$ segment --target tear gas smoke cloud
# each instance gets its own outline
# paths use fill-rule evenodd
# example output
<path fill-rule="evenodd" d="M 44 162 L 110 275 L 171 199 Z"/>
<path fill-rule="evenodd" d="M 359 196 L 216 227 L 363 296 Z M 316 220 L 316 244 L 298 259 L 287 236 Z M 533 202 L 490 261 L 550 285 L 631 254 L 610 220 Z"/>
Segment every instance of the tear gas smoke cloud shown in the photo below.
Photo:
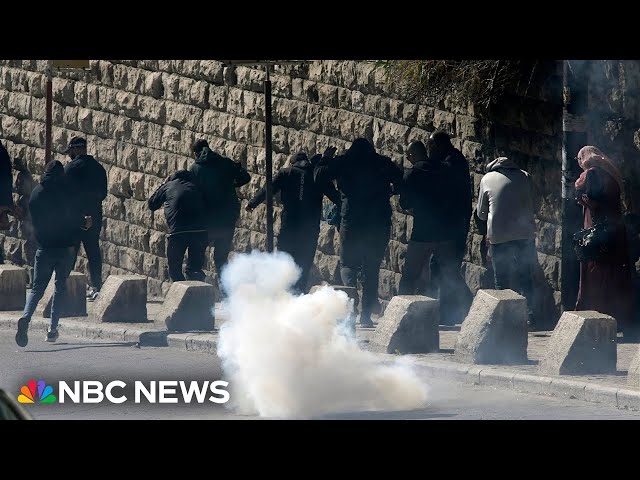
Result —
<path fill-rule="evenodd" d="M 329 413 L 380 410 L 405 410 L 422 407 L 426 401 L 427 389 L 413 371 L 410 362 L 401 359 L 384 364 L 378 356 L 360 349 L 346 325 L 352 311 L 352 302 L 345 293 L 325 287 L 310 295 L 295 296 L 288 292 L 301 272 L 289 255 L 278 252 L 271 254 L 254 251 L 250 254 L 235 255 L 221 275 L 222 285 L 228 297 L 226 303 L 230 319 L 221 326 L 218 350 L 229 385 L 231 400 L 227 405 L 242 413 L 279 418 L 307 418 Z"/>

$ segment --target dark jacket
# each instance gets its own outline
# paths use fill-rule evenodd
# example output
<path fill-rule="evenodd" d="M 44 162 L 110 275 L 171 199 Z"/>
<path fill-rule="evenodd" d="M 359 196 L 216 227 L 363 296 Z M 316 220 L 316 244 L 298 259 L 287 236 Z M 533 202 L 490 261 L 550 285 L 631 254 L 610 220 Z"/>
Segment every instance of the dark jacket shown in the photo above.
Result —
<path fill-rule="evenodd" d="M 12 164 L 8 153 L 4 146 L 0 143 L 0 207 L 5 206 L 12 206 L 13 202 L 12 193 L 13 187 Z"/>
<path fill-rule="evenodd" d="M 29 208 L 33 225 L 35 236 L 40 246 L 44 248 L 57 248 L 74 246 L 80 238 L 81 230 L 84 224 L 84 215 L 77 195 L 70 186 L 70 181 L 64 174 L 56 175 L 45 172 L 40 183 L 33 189 L 29 202 Z"/>
<path fill-rule="evenodd" d="M 280 170 L 273 180 L 273 194 L 281 193 L 281 200 L 283 205 L 282 228 L 297 227 L 302 226 L 319 229 L 322 213 L 322 202 L 324 194 L 334 203 L 339 204 L 340 200 L 339 194 L 333 185 L 327 182 L 320 184 L 313 178 L 314 167 L 310 160 L 297 161 L 290 167 Z M 266 199 L 266 191 L 264 187 L 248 204 L 254 208 Z"/>
<path fill-rule="evenodd" d="M 239 163 L 220 155 L 205 147 L 190 169 L 195 178 L 195 183 L 203 193 L 206 207 L 206 219 L 209 228 L 233 228 L 239 216 L 240 204 L 235 188 L 245 185 L 250 181 L 250 175 Z"/>
<path fill-rule="evenodd" d="M 206 231 L 204 198 L 202 193 L 195 184 L 193 176 L 189 171 L 180 171 L 170 177 L 170 180 L 159 187 L 147 202 L 150 210 L 154 211 L 164 207 L 164 213 L 170 235 L 183 232 Z"/>
<path fill-rule="evenodd" d="M 65 166 L 65 172 L 71 180 L 74 188 L 77 192 L 84 213 L 93 217 L 94 227 L 97 219 L 99 221 L 102 216 L 102 201 L 107 197 L 107 176 L 104 168 L 92 155 L 79 155 Z"/>
<path fill-rule="evenodd" d="M 472 213 L 472 201 L 473 191 L 470 173 L 468 163 L 463 154 L 457 148 L 452 148 L 440 158 L 433 157 L 433 161 L 439 161 L 447 168 L 450 179 L 452 191 L 451 203 L 448 207 L 449 214 L 458 221 L 460 234 L 464 236 L 466 242 L 466 235 L 468 231 Z"/>
<path fill-rule="evenodd" d="M 390 158 L 377 154 L 372 146 L 365 140 L 357 139 L 345 154 L 332 158 L 323 158 L 318 165 L 315 172 L 316 179 L 320 182 L 328 182 L 335 179 L 341 195 L 341 206 L 342 228 L 366 228 L 373 227 L 388 228 L 391 223 L 391 212 L 390 197 L 394 194 L 398 193 L 402 185 L 403 172 Z"/>
<path fill-rule="evenodd" d="M 455 200 L 447 168 L 440 163 L 428 161 L 419 161 L 404 173 L 404 186 L 400 198 L 400 205 L 403 209 L 412 210 L 414 219 L 411 240 L 421 242 L 430 242 L 456 240 L 458 233 L 458 222 L 452 216 L 448 208 Z"/>

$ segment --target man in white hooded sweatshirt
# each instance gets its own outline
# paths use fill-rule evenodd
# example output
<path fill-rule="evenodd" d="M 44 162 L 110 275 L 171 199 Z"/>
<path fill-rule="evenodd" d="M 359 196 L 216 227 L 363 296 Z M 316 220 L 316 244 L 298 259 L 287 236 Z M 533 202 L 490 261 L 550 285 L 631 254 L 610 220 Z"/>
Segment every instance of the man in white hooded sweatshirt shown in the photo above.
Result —
<path fill-rule="evenodd" d="M 532 272 L 537 260 L 535 245 L 535 227 L 533 203 L 533 189 L 529 173 L 521 169 L 511 160 L 505 157 L 500 157 L 487 164 L 487 172 L 481 180 L 476 211 L 477 217 L 487 222 L 487 237 L 489 241 L 496 289 L 513 289 L 527 298 L 529 323 L 530 328 L 535 327 L 532 311 Z"/>

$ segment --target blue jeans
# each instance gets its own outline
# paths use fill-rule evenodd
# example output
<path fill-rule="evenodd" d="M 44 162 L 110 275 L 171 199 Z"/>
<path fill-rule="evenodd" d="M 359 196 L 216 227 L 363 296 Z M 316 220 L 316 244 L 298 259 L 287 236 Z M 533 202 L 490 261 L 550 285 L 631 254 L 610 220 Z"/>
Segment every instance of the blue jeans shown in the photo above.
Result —
<path fill-rule="evenodd" d="M 25 306 L 23 317 L 30 320 L 36 309 L 38 303 L 42 298 L 52 276 L 55 270 L 55 286 L 51 309 L 51 331 L 57 329 L 58 324 L 66 292 L 66 281 L 70 274 L 74 265 L 76 257 L 76 251 L 74 247 L 62 247 L 60 248 L 38 248 L 35 256 L 34 273 L 32 288 Z"/>
<path fill-rule="evenodd" d="M 537 260 L 537 256 L 534 240 L 517 240 L 496 244 L 490 244 L 490 250 L 494 274 L 495 288 L 499 290 L 504 289 L 512 289 L 525 297 L 527 301 L 528 313 L 529 321 L 533 323 L 533 311 L 532 307 L 533 297 L 532 276 Z"/>

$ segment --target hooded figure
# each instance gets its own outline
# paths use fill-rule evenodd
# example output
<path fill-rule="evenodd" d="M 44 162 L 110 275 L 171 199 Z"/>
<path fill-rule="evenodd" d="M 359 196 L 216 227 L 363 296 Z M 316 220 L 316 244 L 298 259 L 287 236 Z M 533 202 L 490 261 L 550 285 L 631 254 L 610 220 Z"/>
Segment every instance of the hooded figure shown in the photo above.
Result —
<path fill-rule="evenodd" d="M 532 278 L 533 269 L 537 263 L 537 255 L 535 247 L 535 225 L 533 203 L 533 189 L 530 176 L 526 171 L 522 170 L 511 160 L 505 157 L 500 157 L 487 164 L 487 172 L 481 180 L 476 211 L 478 218 L 487 222 L 487 237 L 489 241 L 496 289 L 512 289 L 524 295 L 527 299 L 530 328 L 534 328 Z"/>
<path fill-rule="evenodd" d="M 404 174 L 404 184 L 400 198 L 400 204 L 403 209 L 410 210 L 413 215 L 413 227 L 407 250 L 398 294 L 435 296 L 438 289 L 442 324 L 456 324 L 467 314 L 461 299 L 472 296 L 460 273 L 460 262 L 457 255 L 457 245 L 459 230 L 459 222 L 457 217 L 451 213 L 449 206 L 455 203 L 457 193 L 453 187 L 455 180 L 446 166 L 439 161 L 428 157 L 426 148 L 422 142 L 414 141 L 408 145 L 406 156 L 413 166 Z M 431 260 L 432 255 L 439 268 L 436 282 Z M 427 272 L 426 277 L 421 276 L 425 268 Z M 426 278 L 426 282 L 421 282 L 422 278 Z"/>
<path fill-rule="evenodd" d="M 399 192 L 402 185 L 403 171 L 389 158 L 378 154 L 371 143 L 365 138 L 357 138 L 344 155 L 334 157 L 335 148 L 329 147 L 316 168 L 315 177 L 321 182 L 331 182 L 335 179 L 341 195 L 340 251 L 341 277 L 345 286 L 357 287 L 358 272 L 362 272 L 363 280 L 360 322 L 362 326 L 373 327 L 371 315 L 378 306 L 378 292 L 379 268 L 390 238 L 391 218 L 391 211 L 390 197 Z"/>
<path fill-rule="evenodd" d="M 207 232 L 205 218 L 204 196 L 195 184 L 195 180 L 192 173 L 184 169 L 173 174 L 164 184 L 160 186 L 148 200 L 149 210 L 154 211 L 164 207 L 164 214 L 168 225 L 167 256 L 169 275 L 172 281 L 185 281 L 185 276 L 182 271 L 184 256 L 188 250 L 186 274 L 186 280 L 205 281 L 205 275 L 203 271 L 207 241 Z"/>
<path fill-rule="evenodd" d="M 281 228 L 278 238 L 278 250 L 288 252 L 302 271 L 301 275 L 294 288 L 299 292 L 306 291 L 308 278 L 315 254 L 321 220 L 323 195 L 326 195 L 334 204 L 339 204 L 341 198 L 332 183 L 328 182 L 320 183 L 314 177 L 314 164 L 319 161 L 320 155 L 315 156 L 311 161 L 304 152 L 299 152 L 291 157 L 291 166 L 280 170 L 273 180 L 273 194 L 280 192 L 283 207 Z M 263 187 L 258 193 L 248 204 L 247 210 L 252 210 L 266 199 L 266 191 Z"/>
<path fill-rule="evenodd" d="M 515 240 L 534 239 L 536 230 L 534 217 L 532 183 L 529 174 L 517 166 L 510 158 L 500 157 L 487 164 L 486 173 L 481 181 L 478 202 L 476 210 L 479 218 L 487 221 L 487 236 L 491 244 L 497 244 Z"/>
<path fill-rule="evenodd" d="M 472 211 L 472 183 L 467 160 L 460 150 L 456 149 L 451 142 L 450 136 L 445 131 L 437 131 L 432 134 L 427 142 L 428 156 L 433 162 L 439 162 L 446 167 L 452 193 L 452 201 L 449 205 L 448 209 L 453 221 L 458 222 L 457 245 L 457 253 L 461 264 L 464 255 Z"/>
<path fill-rule="evenodd" d="M 619 331 L 624 332 L 624 341 L 633 341 L 640 337 L 639 326 L 633 318 L 633 279 L 628 237 L 622 215 L 621 198 L 624 184 L 622 175 L 617 165 L 595 146 L 585 146 L 578 152 L 577 161 L 583 171 L 575 184 L 577 200 L 583 207 L 584 228 L 590 228 L 596 224 L 607 224 L 615 227 L 615 233 L 610 240 L 611 244 L 607 254 L 596 260 L 580 262 L 580 280 L 576 310 L 595 310 L 612 316 L 616 319 Z"/>
<path fill-rule="evenodd" d="M 219 276 L 231 250 L 235 226 L 239 217 L 240 207 L 236 189 L 250 182 L 250 175 L 240 164 L 211 150 L 206 140 L 197 140 L 192 147 L 195 161 L 188 170 L 193 174 L 196 185 L 204 195 L 205 207 L 205 220 L 207 225 L 209 240 L 214 245 L 214 263 Z"/>
<path fill-rule="evenodd" d="M 39 185 L 34 188 L 29 203 L 29 208 L 37 241 L 39 245 L 35 258 L 32 288 L 26 303 L 23 315 L 18 322 L 18 331 L 16 335 L 16 343 L 22 347 L 26 346 L 28 341 L 27 333 L 30 320 L 54 272 L 55 272 L 55 285 L 51 311 L 51 322 L 46 341 L 55 341 L 58 336 L 57 328 L 59 319 L 63 310 L 66 292 L 66 281 L 75 263 L 76 253 L 75 247 L 82 231 L 90 227 L 90 218 L 83 215 L 83 207 L 78 200 L 78 192 L 71 188 L 72 184 L 64 173 L 64 169 L 60 161 L 51 161 L 47 165 Z"/>

